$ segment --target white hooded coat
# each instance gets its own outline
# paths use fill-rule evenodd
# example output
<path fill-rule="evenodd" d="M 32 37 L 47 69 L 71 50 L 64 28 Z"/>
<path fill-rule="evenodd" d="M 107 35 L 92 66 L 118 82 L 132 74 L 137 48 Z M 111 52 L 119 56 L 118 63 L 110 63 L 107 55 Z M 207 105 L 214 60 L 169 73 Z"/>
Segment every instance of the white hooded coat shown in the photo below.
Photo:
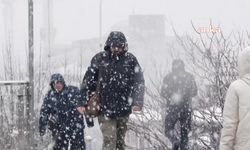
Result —
<path fill-rule="evenodd" d="M 239 72 L 240 77 L 237 81 L 232 82 L 228 89 L 225 101 L 223 115 L 223 126 L 221 136 L 220 146 L 220 150 L 250 150 L 250 47 L 248 47 L 242 51 L 239 56 L 238 60 Z"/>

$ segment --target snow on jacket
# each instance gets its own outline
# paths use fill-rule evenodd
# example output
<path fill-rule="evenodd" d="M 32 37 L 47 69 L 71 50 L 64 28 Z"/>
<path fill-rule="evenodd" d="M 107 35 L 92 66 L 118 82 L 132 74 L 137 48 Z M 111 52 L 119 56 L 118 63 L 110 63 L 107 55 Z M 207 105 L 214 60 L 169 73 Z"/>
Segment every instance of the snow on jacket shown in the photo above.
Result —
<path fill-rule="evenodd" d="M 47 93 L 44 99 L 40 112 L 39 127 L 39 131 L 41 135 L 45 134 L 47 127 L 47 125 L 49 129 L 53 131 L 59 132 L 63 132 L 66 134 L 70 134 L 78 128 L 83 130 L 84 126 L 83 115 L 79 113 L 76 109 L 77 107 L 82 105 L 81 98 L 80 90 L 77 87 L 73 86 L 67 86 L 64 81 L 63 77 L 59 74 L 53 74 L 51 77 L 51 83 L 50 81 L 51 88 Z M 57 81 L 61 81 L 64 85 L 64 88 L 62 92 L 58 92 L 53 88 L 52 84 Z M 93 126 L 93 124 L 87 119 L 88 126 Z"/>
<path fill-rule="evenodd" d="M 221 135 L 220 146 L 220 150 L 246 150 L 250 149 L 250 47 L 248 47 L 241 52 L 238 59 L 239 71 L 240 78 L 237 80 L 231 83 L 227 92 L 224 106 L 223 119 L 223 126 Z"/>
<path fill-rule="evenodd" d="M 125 36 L 120 32 L 111 32 L 111 33 L 106 42 L 104 49 L 105 51 L 100 52 L 93 57 L 91 61 L 91 64 L 88 68 L 82 82 L 81 88 L 81 92 L 85 100 L 89 100 L 89 94 L 95 92 L 98 79 L 98 75 L 100 75 L 99 84 L 100 82 L 100 113 L 109 117 L 121 117 L 128 116 L 131 112 L 131 107 L 136 106 L 143 107 L 144 91 L 144 79 L 143 75 L 142 70 L 135 56 L 127 51 L 127 44 Z M 110 46 L 113 42 L 117 42 L 114 44 L 119 44 L 124 45 L 124 52 L 118 55 L 114 55 L 111 53 Z"/>
<path fill-rule="evenodd" d="M 191 103 L 192 97 L 196 96 L 197 94 L 197 86 L 193 75 L 185 71 L 184 67 L 184 63 L 182 60 L 178 59 L 177 59 L 173 61 L 172 70 L 173 71 L 168 74 L 167 74 L 163 81 L 163 85 L 161 89 L 161 96 L 167 100 L 168 105 L 179 106 L 188 105 Z"/>

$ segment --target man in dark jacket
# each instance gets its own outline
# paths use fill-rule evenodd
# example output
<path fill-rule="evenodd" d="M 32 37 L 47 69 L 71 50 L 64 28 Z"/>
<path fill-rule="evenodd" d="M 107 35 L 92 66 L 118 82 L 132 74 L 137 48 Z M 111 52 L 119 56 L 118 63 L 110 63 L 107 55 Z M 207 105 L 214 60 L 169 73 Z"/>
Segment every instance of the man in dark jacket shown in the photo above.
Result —
<path fill-rule="evenodd" d="M 90 65 L 83 79 L 81 87 L 81 92 L 85 100 L 88 100 L 91 93 L 95 92 L 97 85 L 100 85 L 98 90 L 100 94 L 100 114 L 98 118 L 103 136 L 104 140 L 103 145 L 103 150 L 125 150 L 124 146 L 125 144 L 124 139 L 127 128 L 126 124 L 128 120 L 129 114 L 133 111 L 141 111 L 143 106 L 144 92 L 144 79 L 142 71 L 140 66 L 135 56 L 127 51 L 128 47 L 127 41 L 123 33 L 116 31 L 111 32 L 106 42 L 104 47 L 104 51 L 100 52 L 93 57 Z"/>
<path fill-rule="evenodd" d="M 71 150 L 85 150 L 84 131 L 84 119 L 82 114 L 84 103 L 81 99 L 81 95 L 79 89 L 73 86 L 67 86 L 62 75 L 60 74 L 53 74 L 51 77 L 50 84 L 51 88 L 46 95 L 43 102 L 40 113 L 39 128 L 40 135 L 42 136 L 45 134 L 47 126 L 51 130 L 53 138 L 55 144 L 52 150 L 64 150 L 62 149 L 68 150 L 69 144 Z M 87 122 L 90 123 L 92 122 Z"/>
<path fill-rule="evenodd" d="M 188 134 L 191 129 L 191 105 L 192 97 L 196 96 L 197 94 L 197 88 L 193 75 L 185 71 L 184 67 L 184 63 L 181 59 L 177 59 L 173 61 L 172 68 L 172 72 L 167 75 L 164 79 L 163 84 L 161 91 L 161 96 L 166 99 L 167 103 L 167 114 L 165 120 L 165 133 L 168 138 L 172 142 L 174 150 L 178 150 L 179 147 L 180 149 L 181 150 L 187 150 L 188 148 Z M 174 134 L 175 134 L 174 129 L 177 122 L 178 121 L 180 121 L 181 134 L 180 137 L 180 142 L 179 142 Z"/>

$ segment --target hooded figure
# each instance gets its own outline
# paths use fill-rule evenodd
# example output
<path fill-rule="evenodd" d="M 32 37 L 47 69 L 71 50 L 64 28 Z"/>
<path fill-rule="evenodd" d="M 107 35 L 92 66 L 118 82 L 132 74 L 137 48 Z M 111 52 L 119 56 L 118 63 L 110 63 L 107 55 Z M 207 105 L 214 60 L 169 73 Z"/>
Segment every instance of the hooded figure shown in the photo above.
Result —
<path fill-rule="evenodd" d="M 185 71 L 185 69 L 184 62 L 180 59 L 175 59 L 172 64 L 172 72 L 170 73 L 164 78 L 162 87 L 161 91 L 161 95 L 167 102 L 167 109 L 165 121 L 165 133 L 166 135 L 172 143 L 173 147 L 174 150 L 177 150 L 179 147 L 181 150 L 185 150 L 188 149 L 188 134 L 191 129 L 191 110 L 192 112 L 191 104 L 192 98 L 197 95 L 197 88 L 193 75 Z M 180 142 L 174 134 L 174 129 L 177 122 L 178 121 L 180 121 L 181 129 Z"/>
<path fill-rule="evenodd" d="M 128 47 L 127 40 L 125 36 L 122 32 L 116 31 L 112 31 L 114 32 L 111 32 L 106 41 L 104 46 L 104 50 L 109 51 L 111 50 L 111 47 L 115 47 L 122 48 L 124 52 L 128 51 Z"/>
<path fill-rule="evenodd" d="M 128 118 L 132 111 L 140 111 L 143 105 L 144 93 L 144 79 L 142 70 L 135 56 L 128 52 L 128 46 L 127 41 L 123 33 L 118 31 L 112 31 L 108 37 L 104 47 L 104 51 L 102 51 L 97 54 L 92 58 L 91 63 L 86 72 L 81 86 L 81 91 L 83 98 L 87 101 L 92 93 L 98 91 L 100 96 L 100 114 L 98 118 L 104 138 L 103 149 L 107 149 L 112 150 L 116 149 L 123 150 L 125 145 L 124 140 L 125 135 L 127 127 L 126 125 Z M 96 89 L 97 86 L 100 89 Z"/>
<path fill-rule="evenodd" d="M 54 89 L 53 84 L 59 82 L 63 84 L 65 87 L 65 81 L 62 75 L 58 73 L 54 73 L 56 74 L 52 74 L 50 80 L 50 85 L 52 89 Z"/>
<path fill-rule="evenodd" d="M 39 128 L 40 135 L 42 136 L 45 134 L 47 127 L 52 133 L 53 139 L 55 143 L 53 150 L 57 150 L 68 149 L 69 145 L 69 141 L 71 146 L 70 150 L 85 150 L 84 131 L 84 119 L 82 114 L 77 111 L 77 108 L 84 105 L 84 102 L 81 101 L 81 96 L 80 92 L 78 88 L 73 86 L 67 86 L 62 75 L 57 73 L 52 75 L 50 80 L 50 84 L 51 88 L 47 93 L 45 97 L 40 111 Z M 92 123 L 87 120 L 88 126 Z"/>
<path fill-rule="evenodd" d="M 238 60 L 238 67 L 240 78 L 230 84 L 227 93 L 225 100 L 223 115 L 223 126 L 221 135 L 220 146 L 220 150 L 246 150 L 250 148 L 250 124 L 249 126 L 250 120 L 250 47 L 246 47 L 239 55 Z"/>
<path fill-rule="evenodd" d="M 118 31 L 114 31 L 110 33 L 110 34 L 105 44 L 104 49 L 105 51 L 100 52 L 93 57 L 91 61 L 91 64 L 86 73 L 83 80 L 81 88 L 81 92 L 84 99 L 88 100 L 90 93 L 96 91 L 96 86 L 98 79 L 100 85 L 101 85 L 99 90 L 100 94 L 100 112 L 101 114 L 111 118 L 121 117 L 128 116 L 131 112 L 132 105 L 133 106 L 143 107 L 144 87 L 144 79 L 143 75 L 142 70 L 135 56 L 127 51 L 127 41 L 123 33 Z M 112 47 L 121 48 L 121 51 L 115 55 L 112 51 Z M 100 74 L 100 79 L 97 78 Z"/>

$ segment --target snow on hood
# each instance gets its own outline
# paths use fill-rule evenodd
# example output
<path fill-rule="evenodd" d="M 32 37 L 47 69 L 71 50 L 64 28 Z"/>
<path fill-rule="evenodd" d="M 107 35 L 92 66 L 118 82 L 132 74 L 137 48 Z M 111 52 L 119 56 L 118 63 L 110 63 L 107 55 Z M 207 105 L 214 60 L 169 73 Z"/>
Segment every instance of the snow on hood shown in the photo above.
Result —
<path fill-rule="evenodd" d="M 250 74 L 250 46 L 246 47 L 242 52 L 240 52 L 238 59 L 238 65 L 239 73 L 240 77 L 242 77 L 246 75 L 246 74 Z"/>
<path fill-rule="evenodd" d="M 127 40 L 125 36 L 122 32 L 118 31 L 112 31 L 109 35 L 106 42 L 105 41 L 104 50 L 109 51 L 110 51 L 110 49 L 112 45 L 117 45 L 115 46 L 120 47 L 124 49 L 124 51 L 128 51 L 128 45 Z"/>

